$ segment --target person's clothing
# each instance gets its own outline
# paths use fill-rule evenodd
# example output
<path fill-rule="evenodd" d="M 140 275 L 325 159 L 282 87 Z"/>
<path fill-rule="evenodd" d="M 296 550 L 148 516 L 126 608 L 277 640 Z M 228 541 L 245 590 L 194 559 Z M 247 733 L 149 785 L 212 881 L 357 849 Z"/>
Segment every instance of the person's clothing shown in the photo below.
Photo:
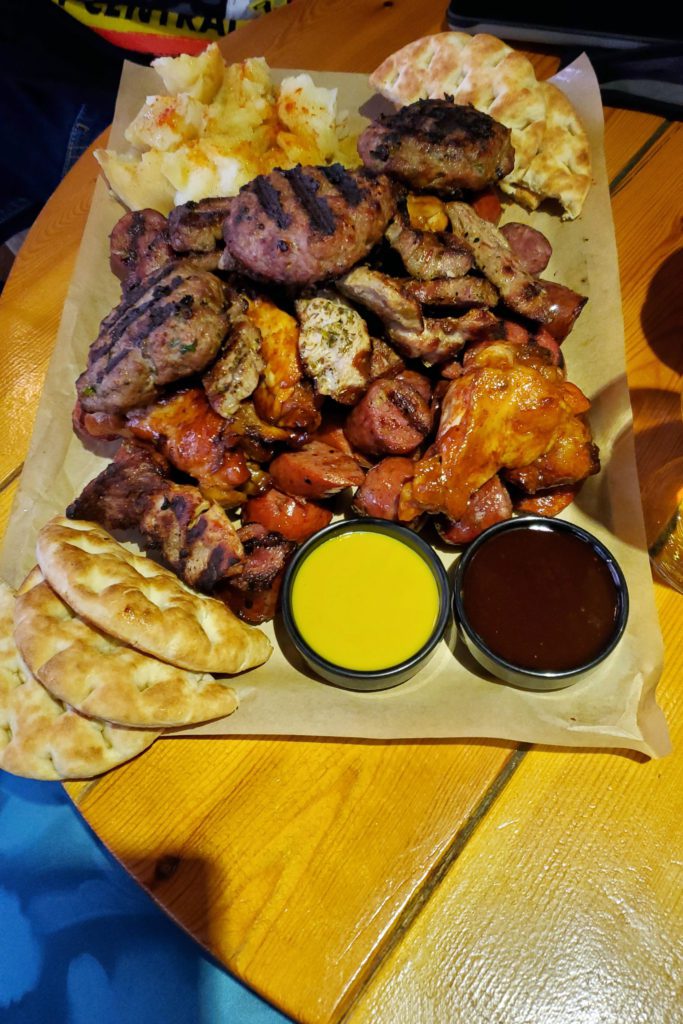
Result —
<path fill-rule="evenodd" d="M 120 2 L 86 2 L 82 0 L 52 0 L 57 6 L 113 44 L 137 52 L 170 55 L 201 52 L 209 42 L 218 40 L 252 19 L 286 4 L 289 0 L 186 0 L 180 3 L 171 3 L 158 0 L 140 4 Z"/>
<path fill-rule="evenodd" d="M 64 175 L 83 152 L 112 121 L 123 59 L 144 63 L 161 54 L 196 53 L 243 23 L 245 19 L 284 4 L 287 0 L 190 0 L 178 4 L 156 0 L 146 4 L 91 2 L 75 0 L 0 0 L 0 245 L 30 225 Z"/>

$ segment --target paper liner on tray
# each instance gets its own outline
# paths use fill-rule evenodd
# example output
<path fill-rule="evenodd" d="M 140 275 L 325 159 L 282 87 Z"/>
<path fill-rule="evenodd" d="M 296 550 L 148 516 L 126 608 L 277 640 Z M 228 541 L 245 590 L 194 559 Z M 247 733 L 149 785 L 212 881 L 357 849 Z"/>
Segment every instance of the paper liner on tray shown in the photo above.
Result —
<path fill-rule="evenodd" d="M 615 652 L 589 677 L 567 689 L 543 694 L 508 687 L 484 675 L 451 632 L 430 664 L 412 680 L 397 689 L 371 694 L 350 693 L 322 683 L 307 674 L 278 623 L 265 627 L 276 646 L 268 664 L 235 680 L 241 710 L 230 718 L 189 730 L 183 734 L 313 736 L 386 739 L 491 738 L 576 747 L 630 748 L 657 757 L 669 752 L 666 722 L 655 701 L 655 686 L 661 673 L 663 653 L 645 544 L 633 442 L 631 407 L 626 382 L 624 340 L 616 249 L 603 147 L 603 120 L 599 89 L 589 61 L 583 56 L 554 79 L 578 109 L 591 141 L 595 181 L 580 218 L 568 223 L 542 211 L 529 215 L 520 207 L 509 208 L 505 218 L 534 224 L 551 240 L 554 252 L 547 276 L 589 295 L 590 300 L 563 348 L 570 378 L 592 399 L 591 422 L 601 454 L 602 472 L 586 482 L 575 503 L 562 515 L 595 533 L 615 554 L 623 569 L 633 601 L 626 634 Z M 88 347 L 97 334 L 99 322 L 119 299 L 119 283 L 108 269 L 108 234 L 123 211 L 98 181 L 37 416 L 34 434 L 0 557 L 0 573 L 15 587 L 34 563 L 34 540 L 40 527 L 53 515 L 60 512 L 111 457 L 111 449 L 98 456 L 86 451 L 71 430 L 74 383 L 85 364 Z M 124 150 L 123 131 L 148 94 L 159 91 L 159 81 L 152 70 L 125 65 L 110 146 Z M 374 105 L 365 76 L 315 72 L 316 83 L 339 89 L 339 109 L 372 113 Z M 455 553 L 443 556 L 448 565 L 458 557 Z"/>

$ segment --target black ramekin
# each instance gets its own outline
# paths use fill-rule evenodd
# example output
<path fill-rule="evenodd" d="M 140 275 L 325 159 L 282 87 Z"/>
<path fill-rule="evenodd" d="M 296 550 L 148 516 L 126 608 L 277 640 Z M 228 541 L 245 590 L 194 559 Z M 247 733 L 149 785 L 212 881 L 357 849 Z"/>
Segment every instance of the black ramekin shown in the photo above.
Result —
<path fill-rule="evenodd" d="M 460 558 L 455 575 L 453 594 L 453 611 L 460 636 L 477 662 L 498 679 L 516 686 L 537 691 L 548 691 L 562 689 L 581 680 L 596 668 L 614 649 L 624 633 L 629 613 L 629 595 L 623 573 L 614 556 L 595 536 L 582 528 L 563 520 L 534 515 L 526 515 L 498 523 L 484 531 L 470 544 Z M 570 669 L 555 671 L 543 671 L 513 664 L 493 652 L 482 637 L 472 627 L 465 612 L 463 598 L 463 581 L 468 567 L 476 553 L 493 538 L 504 532 L 539 528 L 571 534 L 590 546 L 608 568 L 616 590 L 617 608 L 614 629 L 607 642 L 595 657 Z"/>
<path fill-rule="evenodd" d="M 282 613 L 286 628 L 295 646 L 308 665 L 318 676 L 339 687 L 359 691 L 376 691 L 394 687 L 406 681 L 427 663 L 441 639 L 450 615 L 450 587 L 446 571 L 439 558 L 427 542 L 412 530 L 389 521 L 373 518 L 357 518 L 336 522 L 316 533 L 297 550 L 286 571 L 282 591 Z M 299 568 L 310 552 L 333 536 L 361 530 L 383 533 L 393 537 L 407 545 L 421 557 L 432 571 L 438 589 L 439 609 L 433 630 L 427 642 L 408 659 L 382 670 L 364 671 L 349 669 L 333 663 L 320 656 L 302 637 L 296 625 L 291 606 L 292 586 Z"/>

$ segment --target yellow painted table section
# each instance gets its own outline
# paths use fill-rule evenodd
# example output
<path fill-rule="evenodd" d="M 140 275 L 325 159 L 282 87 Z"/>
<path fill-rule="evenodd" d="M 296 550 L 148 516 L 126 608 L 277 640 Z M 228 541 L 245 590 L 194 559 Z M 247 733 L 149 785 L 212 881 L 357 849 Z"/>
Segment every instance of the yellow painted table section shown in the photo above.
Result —
<path fill-rule="evenodd" d="M 295 1019 L 310 1023 L 391 1024 L 669 1024 L 681 1019 L 681 858 L 683 598 L 653 581 L 666 648 L 665 671 L 657 694 L 671 726 L 674 754 L 649 764 L 637 755 L 521 748 L 504 742 L 339 742 L 268 738 L 159 741 L 144 757 L 98 780 L 66 787 L 83 814 L 116 856 L 177 920 L 236 974 Z M 642 113 L 606 111 L 606 145 L 621 268 L 629 380 L 635 416 L 638 469 L 642 487 L 660 466 L 683 453 L 681 406 L 680 168 L 683 161 L 682 127 Z M 29 235 L 0 301 L 0 528 L 7 520 L 96 175 L 94 159 L 88 153 L 59 187 Z M 443 2 L 299 0 L 235 34 L 224 46 L 229 59 L 265 54 L 272 66 L 367 71 L 403 42 L 443 28 Z M 539 54 L 532 57 L 543 77 L 557 69 L 557 59 Z"/>

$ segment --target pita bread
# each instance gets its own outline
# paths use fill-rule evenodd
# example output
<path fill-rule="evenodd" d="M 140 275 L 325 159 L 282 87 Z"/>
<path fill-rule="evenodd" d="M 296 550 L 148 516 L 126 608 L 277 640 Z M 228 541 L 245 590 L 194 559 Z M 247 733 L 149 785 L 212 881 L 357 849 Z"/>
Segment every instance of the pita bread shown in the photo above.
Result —
<path fill-rule="evenodd" d="M 270 641 L 261 630 L 243 623 L 221 602 L 191 590 L 170 571 L 147 558 L 130 552 L 96 524 L 57 516 L 42 528 L 37 538 L 36 553 L 41 571 L 52 588 L 78 615 L 109 635 L 161 660 L 197 672 L 232 674 L 246 670 L 266 661 L 272 652 Z"/>
<path fill-rule="evenodd" d="M 136 727 L 168 727 L 192 724 L 229 715 L 237 708 L 237 699 L 233 689 L 207 674 L 192 673 L 143 654 L 94 628 L 78 617 L 51 589 L 38 569 L 34 569 L 18 592 L 15 610 L 15 640 L 23 658 L 32 673 L 53 696 L 67 703 L 80 712 L 122 725 Z"/>
<path fill-rule="evenodd" d="M 20 655 L 12 636 L 15 599 L 10 589 L 0 581 L 0 768 L 13 774 L 36 779 L 51 780 L 74 778 L 89 778 L 102 773 L 132 758 L 151 745 L 159 735 L 158 731 L 124 729 L 99 720 L 84 717 L 53 697 L 32 675 Z"/>
<path fill-rule="evenodd" d="M 492 35 L 444 32 L 416 40 L 387 58 L 370 76 L 371 86 L 393 102 L 403 105 L 424 98 L 436 98 L 450 95 L 459 103 L 469 103 L 509 127 L 515 152 L 515 164 L 511 173 L 499 183 L 502 189 L 529 209 L 535 209 L 545 197 L 557 199 L 565 210 L 565 219 L 578 217 L 591 184 L 590 147 L 583 127 L 568 99 L 553 84 L 537 82 L 534 67 L 528 59 Z"/>

